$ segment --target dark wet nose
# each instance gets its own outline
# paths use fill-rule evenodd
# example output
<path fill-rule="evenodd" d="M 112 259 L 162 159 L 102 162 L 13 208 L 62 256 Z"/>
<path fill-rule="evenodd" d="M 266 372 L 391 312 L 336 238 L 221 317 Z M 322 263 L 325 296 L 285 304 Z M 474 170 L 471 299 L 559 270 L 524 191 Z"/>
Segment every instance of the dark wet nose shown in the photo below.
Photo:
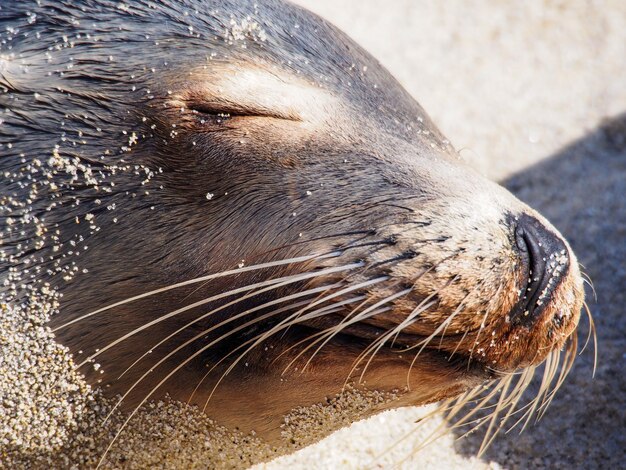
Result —
<path fill-rule="evenodd" d="M 527 275 L 520 291 L 520 298 L 512 313 L 512 320 L 524 324 L 529 324 L 537 319 L 549 303 L 552 295 L 562 279 L 567 273 L 570 262 L 567 247 L 559 236 L 547 228 L 535 218 L 524 214 L 515 219 L 515 243 Z"/>

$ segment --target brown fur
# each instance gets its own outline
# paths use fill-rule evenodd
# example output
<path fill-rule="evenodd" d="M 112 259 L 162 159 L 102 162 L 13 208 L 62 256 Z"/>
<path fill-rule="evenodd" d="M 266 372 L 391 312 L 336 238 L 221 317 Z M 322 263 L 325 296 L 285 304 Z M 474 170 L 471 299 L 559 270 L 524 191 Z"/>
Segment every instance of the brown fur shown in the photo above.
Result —
<path fill-rule="evenodd" d="M 219 1 L 219 13 L 206 8 L 187 19 L 200 36 L 189 35 L 176 4 L 162 6 L 157 15 L 167 26 L 146 17 L 151 8 L 139 1 L 129 17 L 105 0 L 100 1 L 103 12 L 131 30 L 121 43 L 115 30 L 100 32 L 97 46 L 87 40 L 55 52 L 54 64 L 67 70 L 47 78 L 44 51 L 29 55 L 27 39 L 13 48 L 24 55 L 4 60 L 0 82 L 17 99 L 4 104 L 14 111 L 5 124 L 15 142 L 0 169 L 13 170 L 24 152 L 30 162 L 40 152 L 78 161 L 103 178 L 99 182 L 69 180 L 59 162 L 47 178 L 63 189 L 57 198 L 48 184 L 35 199 L 34 211 L 41 216 L 51 199 L 65 202 L 46 215 L 46 230 L 59 227 L 59 256 L 46 238 L 32 262 L 62 270 L 43 272 L 32 282 L 48 282 L 62 295 L 61 310 L 52 323 L 60 340 L 71 348 L 89 380 L 111 393 L 127 393 L 122 405 L 129 407 L 165 393 L 200 405 L 219 422 L 280 444 L 282 418 L 296 407 L 313 405 L 342 390 L 345 384 L 398 393 L 400 398 L 384 406 L 428 403 L 456 395 L 508 372 L 540 363 L 575 332 L 584 295 L 575 255 L 547 221 L 505 190 L 468 169 L 422 109 L 378 63 L 331 25 L 303 10 L 274 1 L 261 2 L 261 7 Z M 530 217 L 565 248 L 568 264 L 537 318 L 522 321 L 512 315 L 526 286 L 528 260 L 515 242 L 520 216 Z M 246 270 L 123 303 L 125 299 L 214 273 L 308 255 L 321 256 L 264 269 Z M 71 135 L 85 140 L 73 146 L 64 139 L 54 151 L 50 143 L 57 131 L 46 119 L 29 120 L 28 115 L 54 117 L 59 107 Z M 219 297 L 228 291 L 296 274 L 306 277 L 273 290 L 262 285 L 233 297 Z M 308 306 L 271 315 L 281 298 L 330 285 L 293 302 L 308 300 Z M 71 26 L 80 35 L 101 10 L 67 8 L 66 15 L 84 20 Z M 64 277 L 70 241 L 78 238 L 80 255 L 78 275 Z M 4 227 L 16 251 L 7 266 L 18 266 L 33 254 L 19 249 L 17 231 Z M 257 27 L 234 32 L 227 11 L 239 19 L 251 14 Z M 10 178 L 3 193 L 17 200 L 28 195 Z M 21 25 L 59 43 L 59 30 Z M 148 323 L 194 303 L 198 305 L 147 328 Z M 134 365 L 137 360 L 179 328 L 183 329 Z M 39 233 L 29 225 L 24 228 L 34 241 Z M 53 6 L 45 4 L 40 17 L 52 14 Z M 332 307 L 319 317 L 310 313 L 323 307 Z"/>

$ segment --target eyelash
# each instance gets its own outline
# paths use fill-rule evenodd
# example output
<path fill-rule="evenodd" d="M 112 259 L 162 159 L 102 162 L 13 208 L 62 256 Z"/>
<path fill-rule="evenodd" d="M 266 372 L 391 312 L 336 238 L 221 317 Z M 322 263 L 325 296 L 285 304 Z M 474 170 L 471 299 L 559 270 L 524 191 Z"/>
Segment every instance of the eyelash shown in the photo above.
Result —
<path fill-rule="evenodd" d="M 295 121 L 299 121 L 300 119 L 277 112 L 273 112 L 269 110 L 264 110 L 246 109 L 243 107 L 238 108 L 234 107 L 229 108 L 228 105 L 222 103 L 213 105 L 207 102 L 189 102 L 187 108 L 198 113 L 210 116 L 215 119 L 230 119 L 238 117 L 247 117 L 268 118 Z"/>
<path fill-rule="evenodd" d="M 215 118 L 222 118 L 226 119 L 236 117 L 242 117 L 249 116 L 262 117 L 263 115 L 256 113 L 242 113 L 241 110 L 237 110 L 227 109 L 223 106 L 216 106 L 214 107 L 207 103 L 192 103 L 187 107 L 191 110 L 196 112 L 200 114 L 208 115 Z"/>

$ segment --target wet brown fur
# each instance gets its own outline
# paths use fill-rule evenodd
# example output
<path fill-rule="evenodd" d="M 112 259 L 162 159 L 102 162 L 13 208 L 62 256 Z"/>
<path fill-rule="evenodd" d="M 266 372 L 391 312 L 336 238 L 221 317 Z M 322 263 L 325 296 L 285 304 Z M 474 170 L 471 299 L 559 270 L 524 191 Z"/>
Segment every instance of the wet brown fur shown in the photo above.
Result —
<path fill-rule="evenodd" d="M 398 393 L 399 398 L 384 407 L 429 403 L 454 396 L 520 368 L 537 365 L 574 335 L 584 294 L 575 257 L 568 248 L 570 264 L 542 315 L 529 327 L 508 318 L 525 283 L 509 217 L 527 213 L 558 234 L 548 222 L 502 188 L 480 177 L 464 164 L 422 109 L 375 60 L 328 23 L 301 9 L 278 2 L 213 2 L 220 12 L 198 1 L 172 2 L 155 10 L 139 1 L 127 13 L 116 8 L 117 2 L 86 2 L 83 10 L 61 2 L 32 6 L 43 20 L 31 24 L 17 18 L 28 8 L 22 4 L 3 20 L 59 45 L 68 28 L 84 39 L 54 51 L 52 66 L 28 40 L 18 41 L 0 65 L 3 105 L 12 110 L 2 128 L 16 143 L 3 159 L 0 170 L 17 169 L 22 151 L 28 159 L 51 154 L 58 130 L 50 121 L 27 118 L 41 114 L 66 120 L 70 135 L 80 134 L 88 143 L 75 146 L 60 142 L 60 155 L 79 159 L 105 175 L 101 184 L 79 184 L 57 171 L 53 176 L 67 204 L 46 217 L 60 228 L 62 254 L 73 237 L 81 234 L 90 248 L 80 255 L 80 266 L 89 269 L 65 282 L 63 273 L 34 275 L 33 283 L 48 282 L 62 294 L 61 308 L 52 324 L 60 341 L 70 347 L 88 379 L 112 395 L 133 389 L 122 404 L 130 409 L 147 398 L 168 395 L 200 405 L 221 424 L 251 432 L 279 445 L 282 417 L 295 407 L 313 405 L 341 391 L 346 384 Z M 332 286 L 309 297 L 309 303 L 361 283 L 384 277 L 380 282 L 338 294 L 315 308 L 356 300 L 317 318 L 286 311 L 274 317 L 267 313 L 279 303 L 231 322 L 238 313 L 304 290 Z M 342 266 L 353 268 L 295 282 L 222 308 L 232 298 L 216 299 L 142 330 L 142 325 L 185 306 L 237 288 L 300 273 L 304 275 Z M 214 273 L 307 255 L 318 257 L 266 269 L 246 271 L 148 296 L 90 316 L 104 307 L 147 292 Z M 98 47 L 84 38 L 94 17 L 125 26 L 122 30 L 98 31 Z M 19 251 L 15 233 L 8 229 L 5 237 L 16 251 L 7 266 L 17 266 L 32 253 Z M 231 18 L 239 25 L 249 14 L 264 32 L 262 37 L 255 28 L 233 36 Z M 188 322 L 193 324 L 133 366 L 134 362 L 161 340 Z M 424 308 L 400 331 L 380 344 L 375 342 L 409 317 L 420 304 Z M 169 352 L 207 329 L 206 336 L 168 357 Z M 186 359 L 221 335 L 227 336 L 186 364 Z M 51 255 L 45 266 L 57 263 L 48 241 L 37 253 Z M 25 197 L 8 179 L 2 194 Z M 52 191 L 45 190 L 34 210 L 42 213 Z M 46 78 L 42 71 L 63 69 L 72 58 L 74 67 Z M 134 166 L 155 173 L 145 185 Z M 229 332 L 265 314 L 266 318 L 229 336 Z M 99 230 L 90 229 L 86 216 L 94 211 Z M 136 329 L 140 332 L 106 350 L 111 343 Z M 185 364 L 160 387 L 159 382 L 179 364 Z M 186 17 L 181 12 L 202 6 L 202 11 Z M 362 314 L 378 301 L 381 312 Z M 194 324 L 194 319 L 213 309 L 217 312 Z M 64 24 L 72 17 L 81 19 L 81 26 Z"/>

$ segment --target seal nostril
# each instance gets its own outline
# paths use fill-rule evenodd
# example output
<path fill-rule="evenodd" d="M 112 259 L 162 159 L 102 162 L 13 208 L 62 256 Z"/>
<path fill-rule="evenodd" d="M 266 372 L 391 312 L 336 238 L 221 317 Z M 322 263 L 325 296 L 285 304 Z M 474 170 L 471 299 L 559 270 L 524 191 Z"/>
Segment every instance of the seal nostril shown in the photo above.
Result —
<path fill-rule="evenodd" d="M 539 316 L 549 302 L 549 298 L 559 284 L 561 278 L 566 273 L 569 266 L 569 260 L 567 248 L 559 236 L 546 228 L 543 224 L 533 217 L 524 215 L 519 217 L 515 232 L 515 241 L 521 258 L 525 266 L 526 279 L 523 285 L 519 301 L 512 313 L 512 317 L 523 323 L 531 322 Z"/>
<path fill-rule="evenodd" d="M 526 291 L 522 293 L 522 298 L 528 300 L 524 314 L 530 314 L 536 305 L 534 301 L 542 284 L 542 281 L 546 274 L 546 259 L 545 254 L 542 249 L 542 244 L 532 233 L 521 227 L 516 230 L 521 233 L 521 237 L 527 256 L 528 266 L 527 273 L 528 277 L 526 285 Z"/>
<path fill-rule="evenodd" d="M 516 244 L 519 250 L 523 252 L 527 252 L 528 248 L 526 239 L 526 235 L 523 229 L 524 228 L 522 228 L 518 226 L 515 231 L 516 239 Z"/>

